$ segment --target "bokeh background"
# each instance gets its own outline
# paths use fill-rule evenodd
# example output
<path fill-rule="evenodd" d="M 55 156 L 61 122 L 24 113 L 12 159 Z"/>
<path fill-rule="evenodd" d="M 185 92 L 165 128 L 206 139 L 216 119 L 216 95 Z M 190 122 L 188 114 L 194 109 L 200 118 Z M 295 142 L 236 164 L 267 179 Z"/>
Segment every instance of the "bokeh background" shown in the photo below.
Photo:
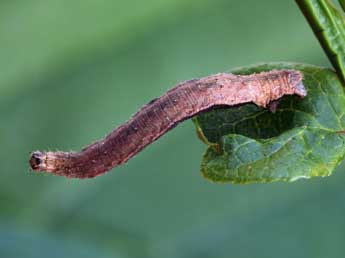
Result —
<path fill-rule="evenodd" d="M 234 67 L 270 61 L 294 61 L 329 66 L 327 59 L 294 1 L 267 0 L 263 1 L 207 0 L 145 0 L 59 0 L 5 0 L 0 2 L 0 122 L 0 257 L 9 258 L 65 257 L 184 258 L 234 257 L 241 258 L 268 257 L 345 257 L 345 219 L 344 166 L 340 167 L 331 177 L 285 183 L 243 185 L 215 184 L 203 179 L 199 172 L 201 156 L 206 146 L 196 138 L 192 121 L 186 121 L 123 166 L 97 178 L 86 180 L 75 180 L 30 172 L 27 161 L 30 151 L 38 149 L 49 150 L 78 150 L 93 141 L 102 137 L 129 118 L 141 105 L 158 96 L 180 81 L 224 71 Z"/>

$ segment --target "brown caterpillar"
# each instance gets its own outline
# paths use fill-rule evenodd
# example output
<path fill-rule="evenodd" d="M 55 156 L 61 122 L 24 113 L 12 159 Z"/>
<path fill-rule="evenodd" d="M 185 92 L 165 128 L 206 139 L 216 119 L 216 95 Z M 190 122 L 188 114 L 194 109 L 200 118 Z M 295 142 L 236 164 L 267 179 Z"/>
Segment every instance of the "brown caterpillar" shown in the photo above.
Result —
<path fill-rule="evenodd" d="M 103 139 L 90 145 L 78 152 L 44 152 L 36 151 L 32 153 L 29 161 L 31 168 L 35 171 L 45 171 L 55 174 L 73 178 L 90 178 L 101 174 L 119 165 L 124 163 L 140 151 L 146 146 L 156 140 L 180 122 L 214 106 L 223 105 L 231 106 L 251 102 L 259 106 L 265 107 L 285 95 L 295 94 L 301 97 L 306 96 L 306 91 L 302 83 L 302 73 L 294 70 L 274 70 L 267 72 L 243 76 L 226 73 L 221 73 L 198 79 L 189 80 L 181 83 L 158 98 L 153 100 L 143 107 L 128 121 L 117 128 Z M 271 108 L 275 109 L 275 104 L 272 104 Z"/>

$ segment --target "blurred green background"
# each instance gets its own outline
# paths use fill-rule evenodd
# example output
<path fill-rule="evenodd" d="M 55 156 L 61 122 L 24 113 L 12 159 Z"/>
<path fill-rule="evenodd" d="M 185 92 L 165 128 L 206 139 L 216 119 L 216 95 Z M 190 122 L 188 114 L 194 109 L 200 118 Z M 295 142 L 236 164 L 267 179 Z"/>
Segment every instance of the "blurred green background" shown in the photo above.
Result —
<path fill-rule="evenodd" d="M 29 0 L 23 1 L 5 0 L 0 2 L 0 122 L 1 156 L 0 203 L 0 258 L 61 257 L 187 258 L 232 257 L 242 258 L 267 257 L 344 257 L 345 221 L 344 166 L 339 168 L 332 177 L 284 183 L 244 185 L 214 184 L 202 178 L 199 172 L 201 156 L 206 147 L 197 138 L 191 121 L 185 122 L 156 142 L 126 164 L 102 176 L 88 180 L 73 180 L 50 175 L 30 173 L 27 160 L 31 150 L 77 150 L 106 134 L 129 118 L 139 107 L 180 81 L 224 71 L 234 67 L 269 61 L 293 61 L 329 66 L 327 59 L 294 1 L 265 0 L 258 3 L 254 1 L 216 0 L 201 1 L 193 0 L 97 0 Z"/>

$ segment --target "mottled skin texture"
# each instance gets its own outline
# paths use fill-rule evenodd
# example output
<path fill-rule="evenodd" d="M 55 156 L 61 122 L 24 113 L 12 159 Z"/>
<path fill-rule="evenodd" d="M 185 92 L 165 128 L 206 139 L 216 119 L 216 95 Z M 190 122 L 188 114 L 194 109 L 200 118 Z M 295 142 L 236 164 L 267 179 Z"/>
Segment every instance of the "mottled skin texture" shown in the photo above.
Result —
<path fill-rule="evenodd" d="M 97 176 L 125 162 L 140 151 L 146 146 L 157 139 L 180 122 L 214 106 L 225 105 L 232 106 L 252 102 L 259 106 L 265 107 L 270 103 L 279 99 L 284 95 L 290 95 L 294 94 L 304 97 L 306 92 L 302 82 L 302 73 L 292 70 L 273 70 L 273 71 L 244 76 L 239 76 L 227 73 L 221 73 L 203 78 L 183 82 L 160 97 L 152 101 L 143 107 L 128 121 L 116 129 L 103 139 L 88 146 L 79 152 L 32 152 L 30 160 L 30 165 L 34 171 L 45 171 L 66 177 L 79 178 L 88 178 Z M 276 103 L 271 108 L 275 109 Z"/>

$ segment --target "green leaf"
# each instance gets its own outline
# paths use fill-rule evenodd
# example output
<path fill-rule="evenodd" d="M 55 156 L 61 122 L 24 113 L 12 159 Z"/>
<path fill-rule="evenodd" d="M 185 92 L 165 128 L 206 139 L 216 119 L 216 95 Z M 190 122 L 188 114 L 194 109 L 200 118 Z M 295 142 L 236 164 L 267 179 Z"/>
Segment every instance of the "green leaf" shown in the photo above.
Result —
<path fill-rule="evenodd" d="M 331 0 L 296 0 L 296 1 L 309 23 L 329 59 L 341 78 L 345 81 L 345 19 L 343 13 L 334 6 Z M 344 10 L 345 5 L 344 0 L 339 1 L 339 2 Z"/>
<path fill-rule="evenodd" d="M 236 74 L 247 74 L 275 69 L 291 69 L 300 70 L 304 76 L 303 82 L 309 94 L 303 99 L 293 95 L 282 98 L 275 113 L 252 104 L 248 104 L 237 107 L 215 109 L 197 116 L 193 120 L 196 125 L 198 134 L 209 146 L 203 158 L 201 165 L 201 171 L 204 176 L 212 181 L 223 182 L 228 181 L 236 183 L 267 182 L 280 180 L 287 181 L 293 181 L 300 178 L 308 178 L 316 176 L 329 176 L 345 155 L 345 135 L 338 132 L 345 129 L 345 97 L 342 85 L 338 77 L 332 70 L 309 65 L 285 63 L 267 64 L 244 68 L 231 71 Z"/>

